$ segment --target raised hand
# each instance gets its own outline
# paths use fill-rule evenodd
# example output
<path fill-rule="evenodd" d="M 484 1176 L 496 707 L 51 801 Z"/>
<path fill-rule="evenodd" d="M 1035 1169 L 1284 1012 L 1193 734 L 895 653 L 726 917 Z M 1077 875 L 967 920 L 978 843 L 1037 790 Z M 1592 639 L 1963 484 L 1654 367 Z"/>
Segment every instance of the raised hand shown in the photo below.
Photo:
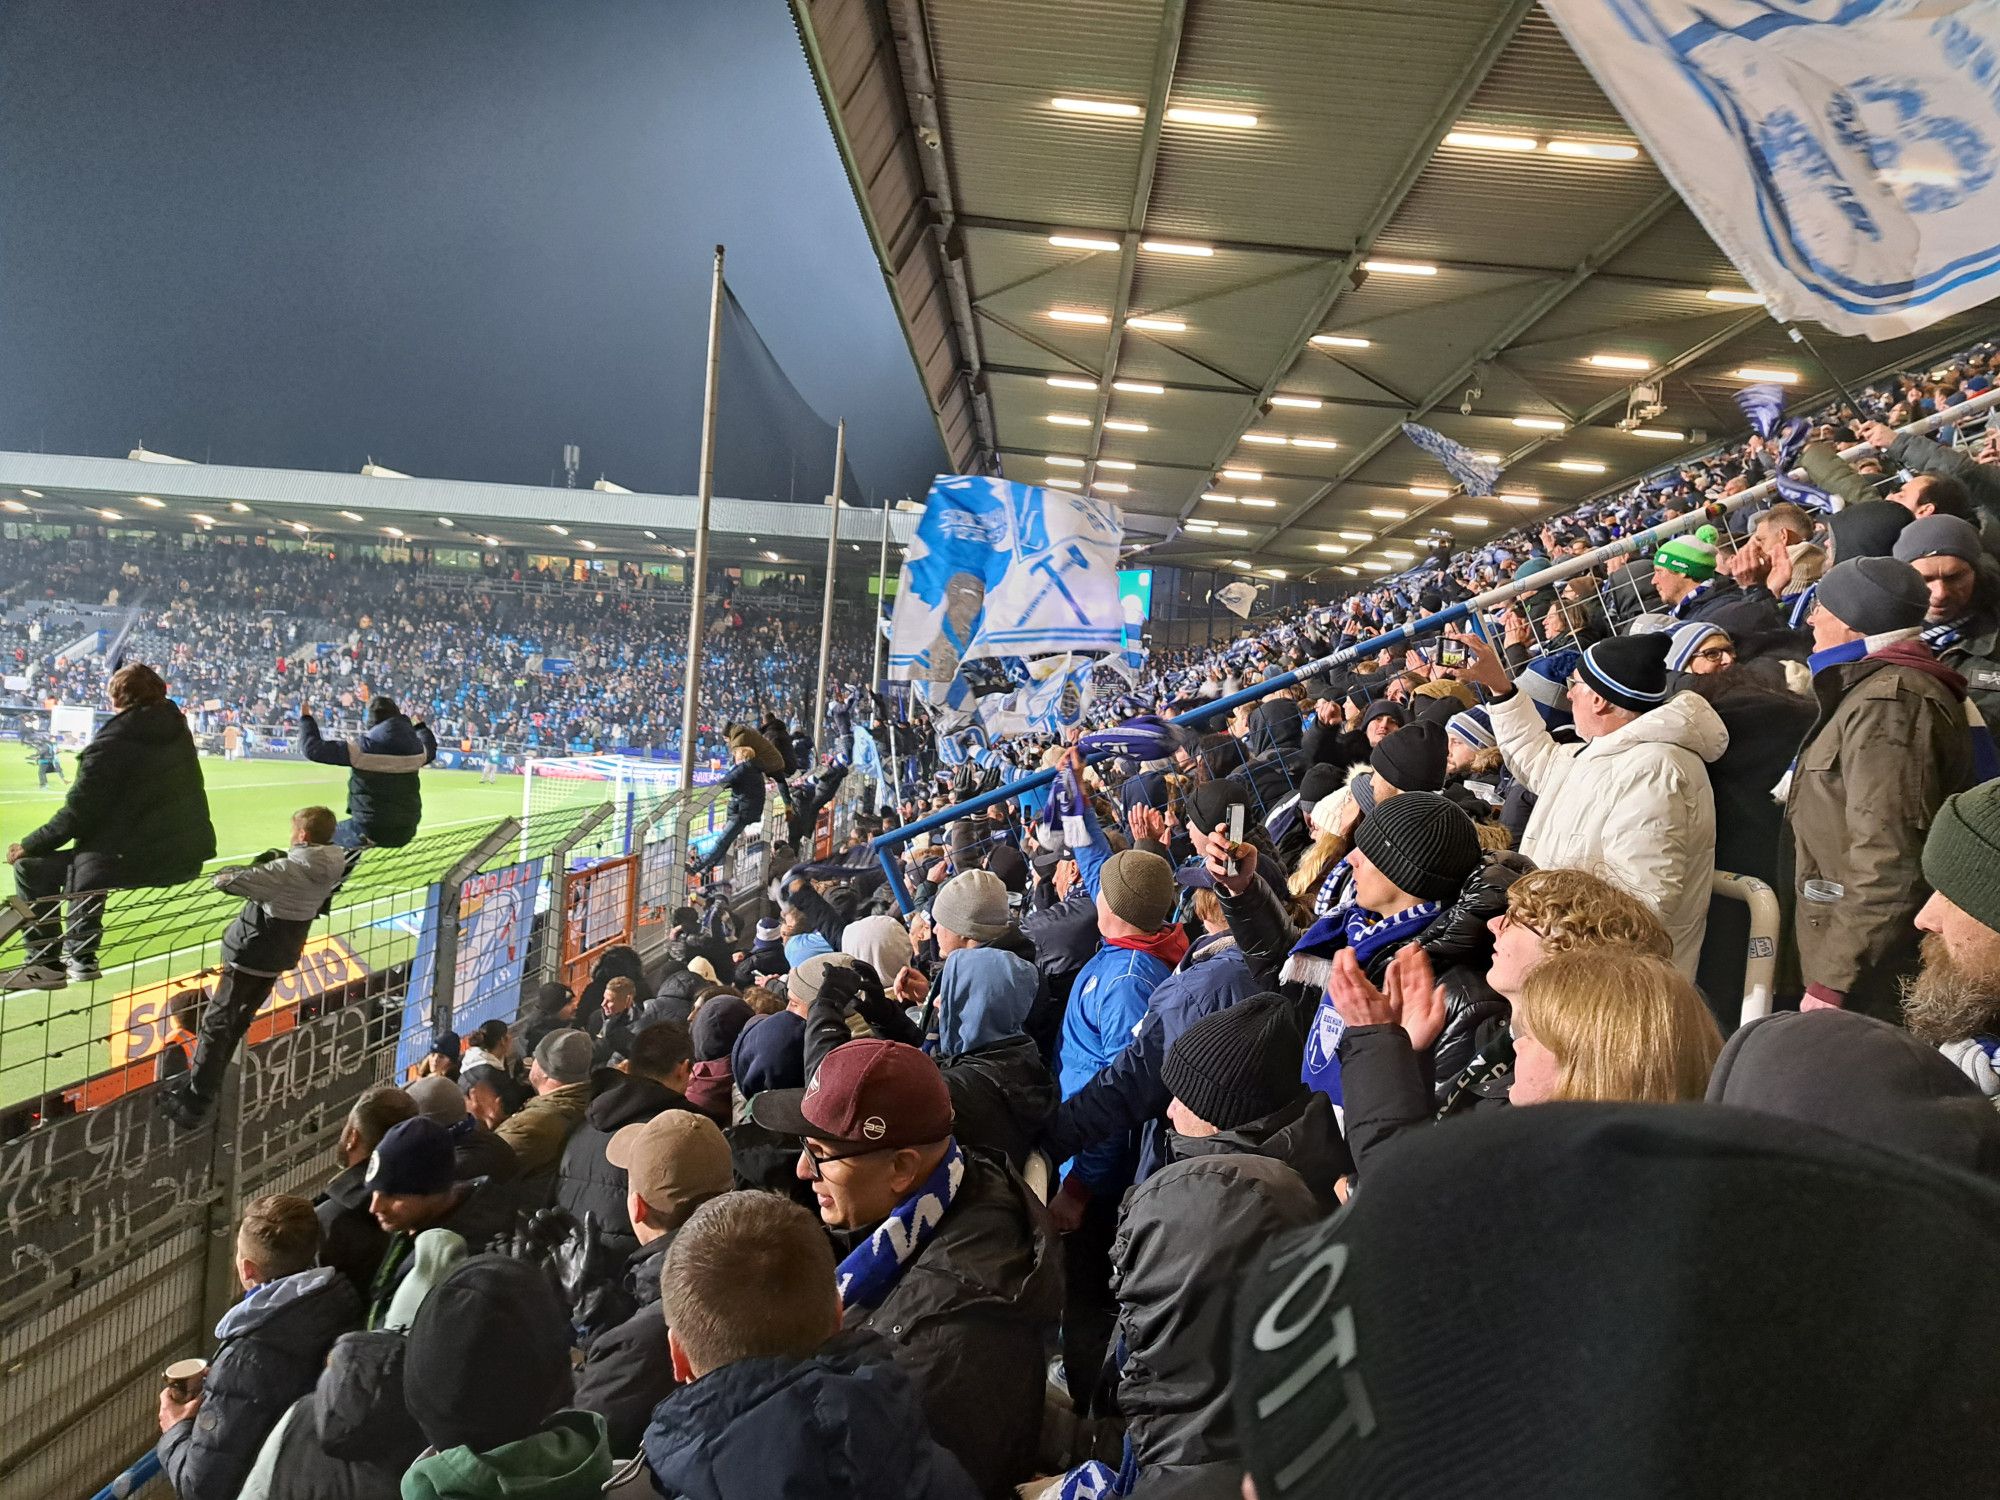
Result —
<path fill-rule="evenodd" d="M 1335 954 L 1326 992 L 1344 1021 L 1351 1027 L 1398 1023 L 1402 1018 L 1394 1000 L 1376 987 L 1364 974 L 1351 949 L 1343 948 Z"/>

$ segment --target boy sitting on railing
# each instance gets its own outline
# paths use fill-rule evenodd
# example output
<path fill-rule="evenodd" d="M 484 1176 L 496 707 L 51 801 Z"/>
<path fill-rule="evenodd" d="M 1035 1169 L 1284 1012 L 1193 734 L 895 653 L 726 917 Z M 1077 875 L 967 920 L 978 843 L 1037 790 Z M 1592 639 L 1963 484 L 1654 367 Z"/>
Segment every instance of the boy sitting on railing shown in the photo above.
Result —
<path fill-rule="evenodd" d="M 292 817 L 290 848 L 267 851 L 248 866 L 222 869 L 211 877 L 216 888 L 247 899 L 221 940 L 224 966 L 202 1018 L 190 1068 L 185 1078 L 161 1086 L 158 1097 L 160 1109 L 179 1127 L 192 1130 L 204 1122 L 215 1105 L 229 1061 L 280 977 L 298 962 L 314 920 L 345 875 L 344 852 L 332 844 L 337 820 L 331 809 L 316 806 L 298 810 Z"/>

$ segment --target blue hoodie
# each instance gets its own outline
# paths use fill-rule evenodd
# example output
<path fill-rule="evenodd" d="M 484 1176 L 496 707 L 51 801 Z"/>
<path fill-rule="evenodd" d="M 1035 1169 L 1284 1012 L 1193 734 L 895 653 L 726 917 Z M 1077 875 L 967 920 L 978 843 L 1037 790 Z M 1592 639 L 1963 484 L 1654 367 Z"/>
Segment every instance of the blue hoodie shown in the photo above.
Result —
<path fill-rule="evenodd" d="M 1035 966 L 1010 951 L 985 947 L 959 949 L 946 958 L 936 996 L 937 1051 L 946 1057 L 970 1052 L 1025 1033 L 1025 1021 L 1036 997 L 1039 977 Z"/>

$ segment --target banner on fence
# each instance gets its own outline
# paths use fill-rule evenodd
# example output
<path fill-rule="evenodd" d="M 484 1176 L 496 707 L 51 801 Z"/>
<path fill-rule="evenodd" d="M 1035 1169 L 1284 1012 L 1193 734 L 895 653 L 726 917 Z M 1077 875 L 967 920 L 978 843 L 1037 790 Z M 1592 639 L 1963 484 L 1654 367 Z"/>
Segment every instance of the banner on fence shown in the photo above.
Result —
<path fill-rule="evenodd" d="M 462 887 L 459 908 L 459 940 L 455 968 L 453 1029 L 462 1034 L 489 1019 L 513 1019 L 517 1008 L 544 861 L 538 858 L 473 875 Z M 397 1078 L 403 1078 L 427 1052 L 432 1032 L 432 996 L 436 970 L 435 895 L 427 904 L 411 966 L 408 997 L 396 1060 Z"/>

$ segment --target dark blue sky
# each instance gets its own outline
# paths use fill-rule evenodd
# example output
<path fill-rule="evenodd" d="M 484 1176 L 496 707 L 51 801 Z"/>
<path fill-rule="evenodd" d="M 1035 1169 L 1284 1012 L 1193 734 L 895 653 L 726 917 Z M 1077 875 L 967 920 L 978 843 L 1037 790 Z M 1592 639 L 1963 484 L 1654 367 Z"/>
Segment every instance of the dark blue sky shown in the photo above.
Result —
<path fill-rule="evenodd" d="M 584 482 L 603 472 L 634 489 L 693 489 L 711 246 L 727 244 L 730 283 L 778 360 L 824 418 L 848 417 L 852 465 L 868 492 L 922 495 L 943 454 L 788 14 L 780 0 L 391 0 L 318 6 L 284 0 L 9 0 L 0 26 L 0 447 L 120 455 L 133 444 L 220 463 L 354 470 L 366 457 L 422 475 L 546 484 L 566 441 L 582 445 Z"/>

